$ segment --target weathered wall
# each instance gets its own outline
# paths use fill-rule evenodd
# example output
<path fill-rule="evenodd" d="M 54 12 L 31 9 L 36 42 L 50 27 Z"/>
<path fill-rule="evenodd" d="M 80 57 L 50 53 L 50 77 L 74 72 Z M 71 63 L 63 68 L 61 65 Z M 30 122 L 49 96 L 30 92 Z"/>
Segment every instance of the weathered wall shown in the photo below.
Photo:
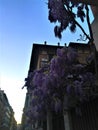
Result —
<path fill-rule="evenodd" d="M 98 49 L 98 7 L 95 7 L 93 6 L 91 7 L 95 18 L 92 24 L 93 35 L 94 37 L 94 42 L 96 46 L 97 51 Z"/>

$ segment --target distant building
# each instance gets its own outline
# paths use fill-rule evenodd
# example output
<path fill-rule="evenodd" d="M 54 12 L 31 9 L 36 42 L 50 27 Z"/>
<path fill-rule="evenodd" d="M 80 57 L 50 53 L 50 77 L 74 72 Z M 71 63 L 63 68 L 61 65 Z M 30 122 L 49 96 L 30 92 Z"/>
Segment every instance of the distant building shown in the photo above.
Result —
<path fill-rule="evenodd" d="M 0 90 L 0 130 L 16 130 L 17 126 L 17 124 L 14 117 L 14 113 L 12 107 L 10 105 L 7 97 L 3 90 Z"/>
<path fill-rule="evenodd" d="M 3 93 L 1 89 L 0 90 L 0 126 L 1 128 L 3 118 L 4 112 L 4 104 L 2 98 L 3 98 L 3 94 L 1 93 Z"/>
<path fill-rule="evenodd" d="M 21 124 L 17 124 L 17 130 L 21 130 Z"/>

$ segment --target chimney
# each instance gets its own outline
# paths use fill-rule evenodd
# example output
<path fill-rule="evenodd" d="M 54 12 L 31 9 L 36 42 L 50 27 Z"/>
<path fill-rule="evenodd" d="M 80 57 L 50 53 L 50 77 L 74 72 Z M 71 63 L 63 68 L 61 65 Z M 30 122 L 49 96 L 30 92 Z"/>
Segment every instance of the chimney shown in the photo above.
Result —
<path fill-rule="evenodd" d="M 44 44 L 45 45 L 48 43 L 45 41 Z"/>
<path fill-rule="evenodd" d="M 58 46 L 60 46 L 60 43 L 58 41 Z"/>

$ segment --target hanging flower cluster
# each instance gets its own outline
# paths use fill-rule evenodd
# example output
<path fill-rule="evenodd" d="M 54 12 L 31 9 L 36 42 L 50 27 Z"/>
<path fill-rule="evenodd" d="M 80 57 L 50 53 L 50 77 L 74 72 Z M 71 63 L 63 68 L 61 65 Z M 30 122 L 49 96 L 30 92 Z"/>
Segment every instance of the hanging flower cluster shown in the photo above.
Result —
<path fill-rule="evenodd" d="M 46 68 L 42 68 L 31 73 L 26 80 L 26 84 L 25 84 L 30 92 L 32 98 L 31 103 L 31 107 L 28 113 L 30 118 L 31 116 L 33 120 L 34 119 L 38 119 L 44 117 L 45 114 L 48 109 L 57 112 L 63 111 L 64 105 L 65 104 L 67 105 L 64 107 L 69 107 L 70 101 L 67 100 L 71 98 L 71 97 L 75 99 L 79 102 L 87 99 L 91 96 L 93 95 L 93 89 L 95 82 L 95 78 L 93 74 L 85 69 L 86 67 L 78 62 L 78 56 L 76 51 L 69 47 L 65 47 L 61 49 L 57 49 L 57 55 L 54 57 L 52 59 L 46 70 Z M 66 101 L 65 96 L 67 96 L 68 97 Z"/>
<path fill-rule="evenodd" d="M 54 29 L 55 35 L 56 37 L 61 38 L 62 36 L 61 32 L 62 33 L 68 26 L 70 28 L 71 32 L 75 32 L 76 31 L 76 27 L 78 24 L 76 20 L 77 18 L 81 18 L 80 19 L 83 23 L 86 15 L 84 9 L 85 11 L 85 5 L 83 3 L 79 3 L 75 2 L 72 0 L 48 0 L 48 1 L 49 17 L 47 18 L 51 21 L 49 22 L 55 22 L 53 23 L 58 22 L 59 24 L 59 25 L 57 24 Z"/>

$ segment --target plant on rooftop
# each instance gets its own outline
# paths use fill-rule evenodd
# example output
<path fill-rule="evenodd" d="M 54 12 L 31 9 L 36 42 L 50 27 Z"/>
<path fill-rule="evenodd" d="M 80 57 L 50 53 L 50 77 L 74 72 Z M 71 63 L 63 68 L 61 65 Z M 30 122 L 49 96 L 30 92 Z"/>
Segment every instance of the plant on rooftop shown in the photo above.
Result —
<path fill-rule="evenodd" d="M 41 68 L 38 70 L 33 71 L 35 72 L 30 73 L 27 79 L 26 80 L 26 84 L 25 84 L 30 92 L 32 98 L 31 103 L 31 107 L 27 113 L 31 121 L 32 120 L 36 120 L 44 118 L 46 114 L 47 110 L 49 110 L 57 112 L 62 112 L 64 108 L 64 107 L 70 109 L 68 108 L 72 107 L 70 103 L 72 99 L 75 99 L 76 103 L 75 105 L 77 105 L 77 103 L 82 102 L 89 99 L 92 95 L 93 97 L 94 91 L 95 77 L 93 73 L 89 71 L 88 72 L 87 66 L 83 65 L 78 62 L 78 55 L 76 51 L 69 47 L 65 47 L 61 49 L 57 49 L 57 55 L 54 57 L 52 59 L 47 67 L 47 69 L 45 68 Z M 67 97 L 65 100 L 64 97 L 67 96 Z"/>

